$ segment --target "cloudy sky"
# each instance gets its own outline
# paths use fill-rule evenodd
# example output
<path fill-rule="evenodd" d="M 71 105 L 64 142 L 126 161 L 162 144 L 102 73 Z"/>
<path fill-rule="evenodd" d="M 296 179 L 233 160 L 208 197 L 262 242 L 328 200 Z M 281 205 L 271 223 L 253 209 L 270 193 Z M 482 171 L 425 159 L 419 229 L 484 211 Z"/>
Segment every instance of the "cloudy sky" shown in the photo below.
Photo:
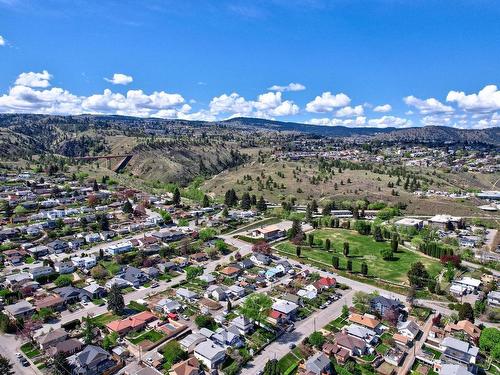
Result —
<path fill-rule="evenodd" d="M 500 125 L 500 2 L 493 0 L 172 0 L 87 0 L 0 0 L 0 113 L 25 112 L 63 114 L 97 113 L 169 118 L 217 120 L 238 116 L 250 116 L 308 123 L 312 125 L 394 127 L 445 125 L 466 128 L 482 128 Z"/>

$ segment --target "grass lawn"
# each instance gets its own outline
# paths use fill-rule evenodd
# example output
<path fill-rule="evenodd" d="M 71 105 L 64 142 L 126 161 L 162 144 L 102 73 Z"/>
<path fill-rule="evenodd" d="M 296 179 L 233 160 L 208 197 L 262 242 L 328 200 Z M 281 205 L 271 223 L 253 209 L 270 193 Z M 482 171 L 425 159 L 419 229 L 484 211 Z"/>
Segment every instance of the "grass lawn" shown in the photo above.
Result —
<path fill-rule="evenodd" d="M 329 323 L 325 328 L 330 331 L 335 331 L 337 332 L 341 330 L 347 323 L 346 317 L 342 315 Z"/>
<path fill-rule="evenodd" d="M 131 286 L 128 287 L 123 289 L 122 288 L 122 293 L 125 294 L 135 291 L 135 288 Z"/>
<path fill-rule="evenodd" d="M 121 265 L 120 265 L 113 261 L 102 261 L 99 263 L 113 275 L 116 275 L 121 269 Z"/>
<path fill-rule="evenodd" d="M 382 343 L 375 348 L 376 352 L 382 355 L 385 355 L 389 349 L 389 346 L 386 345 Z"/>
<path fill-rule="evenodd" d="M 33 358 L 41 354 L 40 350 L 36 347 L 30 342 L 23 344 L 20 349 L 29 359 Z"/>
<path fill-rule="evenodd" d="M 389 261 L 383 260 L 380 253 L 382 249 L 389 248 L 390 242 L 376 242 L 372 236 L 364 236 L 353 230 L 325 228 L 313 231 L 315 241 L 320 240 L 324 241 L 329 238 L 332 244 L 332 251 L 328 252 L 319 247 L 302 246 L 302 250 L 301 257 L 324 263 L 329 266 L 332 262 L 332 254 L 339 256 L 340 264 L 340 269 L 346 269 L 347 259 L 342 253 L 344 242 L 349 242 L 350 247 L 349 258 L 353 263 L 353 272 L 360 272 L 361 265 L 364 261 L 368 266 L 368 274 L 389 281 L 396 283 L 407 282 L 407 272 L 413 263 L 420 261 L 424 264 L 431 275 L 434 276 L 438 274 L 442 267 L 439 261 L 423 257 L 416 253 L 400 248 L 400 251 L 394 254 L 394 259 Z M 295 246 L 289 242 L 285 242 L 276 246 L 280 251 L 295 256 L 296 254 Z"/>
<path fill-rule="evenodd" d="M 165 335 L 159 332 L 154 330 L 151 330 L 129 339 L 128 339 L 130 342 L 136 345 L 146 340 L 148 340 L 152 343 L 154 343 L 162 339 Z"/>
<path fill-rule="evenodd" d="M 145 306 L 135 301 L 131 301 L 126 307 L 129 309 L 131 309 L 140 312 L 148 310 L 149 309 Z"/>
<path fill-rule="evenodd" d="M 27 264 L 31 264 L 36 260 L 32 257 L 28 257 L 26 258 L 25 258 L 24 262 Z"/>
<path fill-rule="evenodd" d="M 103 299 L 95 298 L 97 299 L 93 299 L 92 301 L 95 305 L 99 306 L 105 303 L 105 300 Z"/>
<path fill-rule="evenodd" d="M 413 307 L 410 313 L 410 315 L 417 317 L 418 319 L 422 321 L 426 321 L 432 311 L 430 308 L 422 307 Z"/>
<path fill-rule="evenodd" d="M 278 361 L 278 368 L 280 369 L 281 373 L 285 373 L 289 368 L 298 364 L 300 360 L 300 359 L 296 357 L 294 353 L 290 352 L 287 354 Z"/>
<path fill-rule="evenodd" d="M 434 359 L 439 359 L 441 357 L 442 353 L 439 351 L 429 347 L 425 345 L 424 344 L 423 349 L 426 352 L 434 355 Z"/>
<path fill-rule="evenodd" d="M 110 312 L 109 312 L 93 317 L 92 319 L 97 326 L 101 328 L 112 321 L 121 319 L 121 317 Z"/>

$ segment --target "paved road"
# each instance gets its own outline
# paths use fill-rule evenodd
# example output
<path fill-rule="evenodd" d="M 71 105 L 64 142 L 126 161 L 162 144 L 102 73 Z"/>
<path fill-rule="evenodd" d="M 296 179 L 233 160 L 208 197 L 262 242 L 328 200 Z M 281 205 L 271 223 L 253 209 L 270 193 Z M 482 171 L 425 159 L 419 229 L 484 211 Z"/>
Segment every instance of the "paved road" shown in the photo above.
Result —
<path fill-rule="evenodd" d="M 42 373 L 33 366 L 23 367 L 19 362 L 15 354 L 17 352 L 21 352 L 19 348 L 22 343 L 19 339 L 18 341 L 18 336 L 10 334 L 5 334 L 0 337 L 0 354 L 8 358 L 13 367 L 14 374 L 19 375 L 39 375 Z"/>
<path fill-rule="evenodd" d="M 279 359 L 290 351 L 289 346 L 292 343 L 297 344 L 316 330 L 321 329 L 342 313 L 342 307 L 344 304 L 351 305 L 354 291 L 350 290 L 340 299 L 329 306 L 324 310 L 320 310 L 303 320 L 295 323 L 296 329 L 292 332 L 283 334 L 280 338 L 268 346 L 245 367 L 241 370 L 241 375 L 255 375 L 258 371 L 262 370 L 268 361 L 274 359 Z"/>

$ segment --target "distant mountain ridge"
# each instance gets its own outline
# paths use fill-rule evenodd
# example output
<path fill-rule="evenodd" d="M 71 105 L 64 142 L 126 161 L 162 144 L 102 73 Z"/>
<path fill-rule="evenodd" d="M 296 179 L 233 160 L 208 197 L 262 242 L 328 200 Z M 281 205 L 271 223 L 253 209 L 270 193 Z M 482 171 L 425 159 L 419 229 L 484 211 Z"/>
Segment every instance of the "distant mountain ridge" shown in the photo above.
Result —
<path fill-rule="evenodd" d="M 500 147 L 500 127 L 484 129 L 459 129 L 443 126 L 416 127 L 403 129 L 390 127 L 386 128 L 362 127 L 329 126 L 311 125 L 301 123 L 242 117 L 213 122 L 131 117 L 127 116 L 103 115 L 79 115 L 67 116 L 32 114 L 0 114 L 0 129 L 30 137 L 32 142 L 40 143 L 39 133 L 43 134 L 45 147 L 53 141 L 51 135 L 47 133 L 47 126 L 55 131 L 79 129 L 84 130 L 89 127 L 123 129 L 136 127 L 168 129 L 169 127 L 184 126 L 207 127 L 212 126 L 233 127 L 244 130 L 253 129 L 275 131 L 298 132 L 329 137 L 365 137 L 382 142 L 394 143 L 398 142 L 407 143 L 450 144 L 456 143 L 463 144 L 472 143 Z"/>

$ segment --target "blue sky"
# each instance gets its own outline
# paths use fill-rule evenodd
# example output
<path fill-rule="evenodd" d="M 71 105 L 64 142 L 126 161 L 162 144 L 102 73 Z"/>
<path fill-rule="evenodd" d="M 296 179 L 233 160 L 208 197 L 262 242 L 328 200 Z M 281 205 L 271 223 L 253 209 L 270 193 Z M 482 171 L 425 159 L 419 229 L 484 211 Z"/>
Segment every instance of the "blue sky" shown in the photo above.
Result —
<path fill-rule="evenodd" d="M 500 2 L 492 0 L 365 0 L 268 0 L 126 1 L 0 0 L 0 112 L 76 113 L 109 113 L 142 116 L 213 120 L 242 115 L 327 125 L 368 126 L 399 126 L 443 125 L 473 128 L 500 126 L 500 92 L 497 88 L 500 80 Z"/>

